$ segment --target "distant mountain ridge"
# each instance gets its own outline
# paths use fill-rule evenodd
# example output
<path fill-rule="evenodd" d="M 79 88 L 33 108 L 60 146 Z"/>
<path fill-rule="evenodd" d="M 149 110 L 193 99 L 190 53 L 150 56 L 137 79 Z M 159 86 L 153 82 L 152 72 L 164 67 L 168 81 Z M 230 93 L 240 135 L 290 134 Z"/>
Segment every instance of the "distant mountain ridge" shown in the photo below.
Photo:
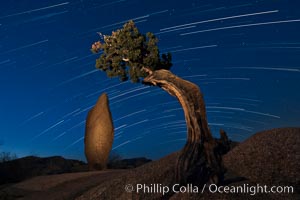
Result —
<path fill-rule="evenodd" d="M 151 159 L 148 159 L 144 157 L 140 157 L 136 158 L 133 158 L 117 160 L 112 162 L 109 162 L 107 167 L 110 169 L 126 169 L 135 168 L 145 164 L 152 161 Z"/>
<path fill-rule="evenodd" d="M 70 159 L 66 159 L 60 156 L 55 156 L 42 158 L 34 156 L 25 157 L 9 161 L 0 164 L 0 184 L 13 183 L 19 182 L 33 177 L 45 175 L 61 174 L 65 173 L 84 172 L 89 171 L 87 163 L 77 160 Z M 126 169 L 135 168 L 152 161 L 152 160 L 142 157 L 137 158 L 123 159 L 118 159 L 108 163 L 108 169 Z"/>
<path fill-rule="evenodd" d="M 60 156 L 57 156 L 42 158 L 34 156 L 29 156 L 21 158 L 2 163 L 0 163 L 0 184 L 10 183 L 13 182 L 17 182 L 36 176 L 45 175 L 56 174 L 76 172 L 83 171 L 87 171 L 88 169 L 86 163 L 77 160 L 67 159 Z"/>

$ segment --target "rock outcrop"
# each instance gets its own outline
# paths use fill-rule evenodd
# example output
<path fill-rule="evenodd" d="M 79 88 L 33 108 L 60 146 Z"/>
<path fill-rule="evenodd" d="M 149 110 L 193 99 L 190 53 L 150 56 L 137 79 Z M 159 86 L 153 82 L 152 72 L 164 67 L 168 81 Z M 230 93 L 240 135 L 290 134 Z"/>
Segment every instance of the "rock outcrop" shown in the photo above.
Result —
<path fill-rule="evenodd" d="M 123 159 L 119 160 L 115 160 L 111 161 L 111 159 L 108 163 L 108 169 L 130 169 L 138 167 L 143 165 L 152 161 L 153 160 L 148 159 L 144 157 L 139 157 L 137 158 Z"/>
<path fill-rule="evenodd" d="M 178 183 L 175 179 L 175 165 L 180 152 L 176 152 L 170 155 L 164 157 L 159 160 L 150 162 L 137 168 L 126 170 L 109 170 L 94 172 L 79 173 L 37 177 L 14 185 L 8 185 L 8 187 L 0 188 L 0 199 L 41 199 L 45 200 L 62 199 L 91 200 L 105 199 L 109 200 L 122 199 L 148 200 L 157 199 L 184 200 L 210 200 L 208 199 L 237 200 L 253 199 L 258 200 L 279 200 L 283 199 L 294 200 L 300 199 L 299 183 L 297 184 L 299 177 L 299 138 L 300 128 L 282 128 L 262 132 L 257 134 L 235 147 L 223 156 L 225 167 L 229 169 L 225 174 L 224 186 L 235 187 L 246 187 L 247 191 L 239 190 L 241 192 L 210 192 L 207 186 L 202 194 L 200 186 L 198 192 L 194 192 L 176 193 L 172 192 L 172 186 Z M 294 186 L 294 193 L 288 193 L 256 192 L 259 190 L 251 190 L 259 184 L 261 185 L 265 179 L 269 190 L 271 186 Z M 136 184 L 144 184 L 153 190 L 144 190 L 128 192 L 125 188 L 136 188 Z M 155 184 L 163 186 L 168 186 L 171 191 L 164 195 L 161 191 L 153 189 Z M 217 141 L 226 141 L 225 137 L 222 138 Z M 271 172 L 275 175 L 270 176 Z"/>
<path fill-rule="evenodd" d="M 254 182 L 267 184 L 270 185 L 291 185 L 295 186 L 298 185 L 298 191 L 300 188 L 300 145 L 300 128 L 279 128 L 260 132 L 252 136 L 244 142 L 239 144 L 232 150 L 224 156 L 224 163 L 227 168 L 240 176 L 244 177 Z"/>
<path fill-rule="evenodd" d="M 299 144 L 300 128 L 282 128 L 262 132 L 255 135 L 243 143 L 236 146 L 223 156 L 225 167 L 229 169 L 225 174 L 225 178 L 224 185 L 231 187 L 245 187 L 243 186 L 256 187 L 258 183 L 262 185 L 264 179 L 269 181 L 268 186 L 275 186 L 294 185 L 294 193 L 270 193 L 259 192 L 252 196 L 253 192 L 245 192 L 233 193 L 229 192 L 215 193 L 210 192 L 207 187 L 203 194 L 200 187 L 199 192 L 172 193 L 172 191 L 164 195 L 160 192 L 125 192 L 127 191 L 123 188 L 129 184 L 134 185 L 142 183 L 150 187 L 154 182 L 170 188 L 178 182 L 174 179 L 175 175 L 175 167 L 176 161 L 181 152 L 177 152 L 167 156 L 159 160 L 148 163 L 135 169 L 129 170 L 123 175 L 105 182 L 104 181 L 96 187 L 90 189 L 75 199 L 77 200 L 118 199 L 141 199 L 145 200 L 160 199 L 183 200 L 207 200 L 211 199 L 234 200 L 254 199 L 259 200 L 272 200 L 285 199 L 294 200 L 299 199 L 299 190 L 297 190 L 297 180 L 299 180 Z M 222 133 L 223 137 L 217 141 L 228 141 L 224 133 Z M 277 176 L 270 176 L 271 172 Z M 261 174 L 262 176 L 254 175 L 255 174 Z M 283 165 L 286 169 L 282 169 Z M 281 182 L 285 180 L 289 182 Z"/>
<path fill-rule="evenodd" d="M 114 134 L 114 128 L 111 113 L 109 107 L 109 103 L 107 95 L 104 92 L 99 98 L 95 106 L 89 111 L 86 122 L 85 141 L 84 139 L 85 145 L 85 153 L 88 163 L 90 170 L 98 170 L 105 169 L 107 164 L 108 157 L 112 147 Z"/>

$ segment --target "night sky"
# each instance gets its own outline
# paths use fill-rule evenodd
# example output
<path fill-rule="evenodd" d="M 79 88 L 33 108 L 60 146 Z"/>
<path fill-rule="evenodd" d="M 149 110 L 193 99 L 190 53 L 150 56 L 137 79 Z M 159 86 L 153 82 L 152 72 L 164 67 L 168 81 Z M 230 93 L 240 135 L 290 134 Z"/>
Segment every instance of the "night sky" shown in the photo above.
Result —
<path fill-rule="evenodd" d="M 159 88 L 146 86 L 107 78 L 105 73 L 95 69 L 95 59 L 99 56 L 91 53 L 91 44 L 100 39 L 98 32 L 108 34 L 121 27 L 126 21 L 133 19 L 141 32 L 153 32 L 158 36 L 161 53 L 171 52 L 173 56 L 173 73 L 198 85 L 204 94 L 209 125 L 214 136 L 218 137 L 220 128 L 224 129 L 232 140 L 242 141 L 258 131 L 277 127 L 300 126 L 300 1 L 278 0 L 235 1 L 189 0 L 182 1 L 158 0 L 119 0 L 115 1 L 101 0 L 61 1 L 9 0 L 0 2 L 0 140 L 3 144 L 0 150 L 16 153 L 18 157 L 30 155 L 43 156 L 60 155 L 69 158 L 85 160 L 83 140 L 87 113 L 95 103 L 101 93 L 108 92 L 115 129 L 115 136 L 113 150 L 125 157 L 143 156 L 156 159 L 180 149 L 184 145 L 186 138 L 186 126 L 182 109 L 176 99 Z"/>

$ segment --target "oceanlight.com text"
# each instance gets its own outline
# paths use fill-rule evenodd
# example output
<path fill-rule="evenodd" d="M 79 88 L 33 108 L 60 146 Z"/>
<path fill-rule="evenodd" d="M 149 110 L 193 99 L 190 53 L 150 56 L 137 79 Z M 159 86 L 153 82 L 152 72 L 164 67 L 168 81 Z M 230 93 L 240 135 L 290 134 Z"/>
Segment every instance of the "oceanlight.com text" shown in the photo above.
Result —
<path fill-rule="evenodd" d="M 293 186 L 271 186 L 256 184 L 258 185 L 253 185 L 245 184 L 238 186 L 219 186 L 215 184 L 206 184 L 202 186 L 192 185 L 194 184 L 188 184 L 184 186 L 177 184 L 172 185 L 172 186 L 160 184 L 139 184 L 133 185 L 128 183 L 125 187 L 125 191 L 130 192 L 150 194 L 162 194 L 164 195 L 170 192 L 175 193 L 202 193 L 207 192 L 212 193 L 216 193 L 248 194 L 252 196 L 257 194 L 270 193 L 280 193 L 291 194 L 295 192 Z"/>

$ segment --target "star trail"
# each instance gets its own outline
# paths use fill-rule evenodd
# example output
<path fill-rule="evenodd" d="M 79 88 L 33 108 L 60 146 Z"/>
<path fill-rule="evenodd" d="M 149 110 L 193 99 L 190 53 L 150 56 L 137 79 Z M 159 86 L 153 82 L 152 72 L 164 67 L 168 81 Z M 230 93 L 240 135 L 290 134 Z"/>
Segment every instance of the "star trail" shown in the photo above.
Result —
<path fill-rule="evenodd" d="M 108 94 L 115 130 L 114 151 L 125 157 L 145 157 L 156 159 L 182 148 L 186 140 L 186 127 L 183 110 L 177 100 L 159 88 L 119 81 L 118 78 L 111 79 L 95 68 L 95 61 L 99 54 L 90 53 L 91 44 L 120 27 L 129 20 L 134 20 L 141 33 L 152 32 L 158 36 L 160 53 L 172 52 L 173 62 L 172 72 L 181 77 L 198 85 L 203 93 L 205 101 L 209 127 L 214 136 L 218 138 L 220 129 L 224 129 L 231 140 L 242 141 L 258 131 L 279 127 L 299 126 L 300 118 L 300 39 L 299 35 L 300 25 L 299 1 L 254 1 L 242 0 L 237 3 L 232 1 L 185 0 L 187 1 L 130 0 L 108 1 L 81 0 L 67 1 L 38 1 L 30 0 L 25 2 L 21 1 L 1 1 L 0 6 L 0 89 L 2 93 L 0 100 L 1 119 L 0 128 L 2 145 L 0 150 L 16 153 L 18 157 L 30 155 L 47 156 L 59 155 L 69 158 L 84 160 L 84 133 L 87 114 L 104 91 Z"/>

